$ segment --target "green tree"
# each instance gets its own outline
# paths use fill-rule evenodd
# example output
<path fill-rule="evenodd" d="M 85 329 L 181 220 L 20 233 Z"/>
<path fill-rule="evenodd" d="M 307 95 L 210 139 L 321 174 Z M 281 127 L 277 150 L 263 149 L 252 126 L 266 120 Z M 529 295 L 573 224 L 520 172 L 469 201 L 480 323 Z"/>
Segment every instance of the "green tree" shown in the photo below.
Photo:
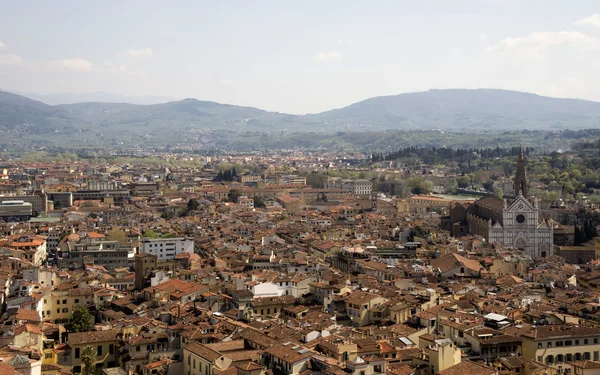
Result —
<path fill-rule="evenodd" d="M 462 177 L 458 177 L 456 181 L 459 188 L 464 188 L 462 189 L 469 187 L 471 183 L 471 180 L 469 176 L 460 176 Z"/>
<path fill-rule="evenodd" d="M 238 198 L 243 194 L 238 190 L 234 189 L 228 193 L 228 198 L 226 199 L 230 202 L 237 202 Z"/>
<path fill-rule="evenodd" d="M 200 204 L 194 199 L 190 199 L 187 204 L 187 209 L 188 211 L 192 211 L 197 210 Z"/>
<path fill-rule="evenodd" d="M 72 313 L 70 321 L 70 332 L 85 332 L 90 331 L 94 329 L 94 318 L 86 306 L 82 305 L 75 309 Z"/>
<path fill-rule="evenodd" d="M 123 245 L 127 244 L 127 234 L 123 231 L 118 228 L 114 228 L 106 232 L 106 236 L 107 240 L 113 241 L 117 241 L 120 243 L 119 244 Z"/>
<path fill-rule="evenodd" d="M 94 373 L 93 368 L 96 361 L 97 353 L 95 349 L 91 345 L 87 345 L 82 351 L 81 356 L 81 360 L 84 366 L 82 370 L 82 374 L 86 375 L 90 375 Z"/>
<path fill-rule="evenodd" d="M 494 195 L 499 198 L 502 199 L 503 199 L 503 192 L 501 188 L 497 187 L 494 190 Z"/>
<path fill-rule="evenodd" d="M 254 206 L 257 208 L 266 208 L 266 205 L 263 198 L 259 196 L 256 195 L 253 197 L 254 201 Z"/>
<path fill-rule="evenodd" d="M 157 233 L 152 230 L 147 230 L 149 231 L 144 232 L 143 236 L 144 238 L 148 238 L 152 239 L 159 238 L 159 235 Z"/>

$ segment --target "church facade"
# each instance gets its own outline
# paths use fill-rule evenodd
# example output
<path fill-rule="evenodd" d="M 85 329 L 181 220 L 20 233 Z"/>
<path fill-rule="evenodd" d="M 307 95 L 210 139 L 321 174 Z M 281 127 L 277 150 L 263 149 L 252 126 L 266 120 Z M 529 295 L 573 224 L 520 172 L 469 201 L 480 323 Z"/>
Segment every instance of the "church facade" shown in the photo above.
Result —
<path fill-rule="evenodd" d="M 534 258 L 552 256 L 553 242 L 553 226 L 544 220 L 540 220 L 538 203 L 535 197 L 528 197 L 527 178 L 524 153 L 521 148 L 517 163 L 517 169 L 515 177 L 515 197 L 509 205 L 508 200 L 490 196 L 482 198 L 471 204 L 456 204 L 451 207 L 450 217 L 451 231 L 454 236 L 469 234 L 481 235 L 486 241 L 522 250 Z"/>

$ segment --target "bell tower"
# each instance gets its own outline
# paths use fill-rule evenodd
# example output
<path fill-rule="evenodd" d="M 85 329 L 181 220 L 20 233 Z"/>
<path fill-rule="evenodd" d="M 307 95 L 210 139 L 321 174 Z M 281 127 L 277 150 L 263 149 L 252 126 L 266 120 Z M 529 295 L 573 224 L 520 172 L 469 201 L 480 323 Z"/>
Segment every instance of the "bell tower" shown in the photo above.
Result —
<path fill-rule="evenodd" d="M 519 154 L 517 161 L 517 168 L 515 176 L 514 184 L 515 188 L 515 197 L 518 197 L 521 193 L 526 199 L 528 195 L 527 180 L 526 168 L 525 164 L 526 162 L 523 148 L 521 145 L 520 149 Z"/>

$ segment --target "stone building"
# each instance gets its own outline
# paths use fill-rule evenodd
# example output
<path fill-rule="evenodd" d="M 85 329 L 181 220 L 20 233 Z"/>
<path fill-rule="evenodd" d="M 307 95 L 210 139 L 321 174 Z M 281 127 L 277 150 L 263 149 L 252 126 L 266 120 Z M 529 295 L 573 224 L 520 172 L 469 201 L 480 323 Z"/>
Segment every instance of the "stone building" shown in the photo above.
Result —
<path fill-rule="evenodd" d="M 532 257 L 546 257 L 552 255 L 553 241 L 553 226 L 548 222 L 540 219 L 540 209 L 536 198 L 527 196 L 528 191 L 527 178 L 524 153 L 522 147 L 517 162 L 517 169 L 515 177 L 515 198 L 512 202 L 492 196 L 487 196 L 472 203 L 456 203 L 452 205 L 448 224 L 453 235 L 458 236 L 469 234 L 480 235 L 491 243 L 496 243 L 522 250 Z"/>

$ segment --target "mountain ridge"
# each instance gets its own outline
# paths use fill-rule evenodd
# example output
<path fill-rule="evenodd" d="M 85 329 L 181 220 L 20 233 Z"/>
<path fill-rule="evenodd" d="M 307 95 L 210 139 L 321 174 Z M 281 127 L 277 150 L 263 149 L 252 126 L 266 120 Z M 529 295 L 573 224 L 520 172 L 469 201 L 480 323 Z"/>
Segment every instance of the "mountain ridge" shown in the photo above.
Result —
<path fill-rule="evenodd" d="M 143 136 L 171 138 L 178 132 L 191 133 L 209 130 L 223 131 L 278 132 L 316 132 L 407 130 L 438 130 L 473 132 L 483 132 L 507 130 L 542 130 L 598 128 L 600 124 L 600 103 L 583 99 L 553 98 L 525 92 L 496 89 L 433 89 L 428 91 L 373 97 L 339 108 L 314 114 L 298 115 L 267 111 L 257 108 L 200 100 L 192 98 L 156 104 L 145 104 L 90 102 L 56 105 L 52 106 L 11 92 L 0 91 L 0 129 L 39 133 L 78 131 L 96 131 L 113 138 L 124 136 L 133 138 Z"/>

